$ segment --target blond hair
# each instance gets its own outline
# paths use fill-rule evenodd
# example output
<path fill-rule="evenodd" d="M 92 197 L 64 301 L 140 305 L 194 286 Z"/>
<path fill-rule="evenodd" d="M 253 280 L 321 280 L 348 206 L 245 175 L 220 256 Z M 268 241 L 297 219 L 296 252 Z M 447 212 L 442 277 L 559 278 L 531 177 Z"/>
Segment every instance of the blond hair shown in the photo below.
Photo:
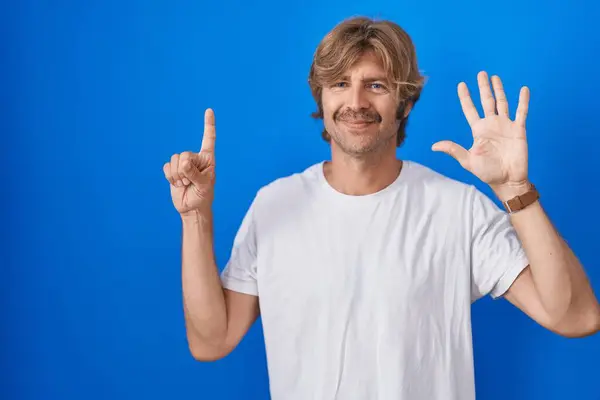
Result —
<path fill-rule="evenodd" d="M 341 22 L 323 38 L 315 51 L 309 75 L 309 84 L 314 98 L 317 104 L 317 112 L 311 113 L 313 117 L 319 119 L 323 118 L 323 110 L 321 98 L 323 87 L 335 82 L 367 52 L 373 52 L 382 64 L 395 93 L 398 104 L 397 117 L 400 121 L 397 137 L 397 147 L 402 144 L 406 136 L 406 126 L 408 118 L 404 116 L 406 106 L 410 104 L 414 107 L 420 96 L 425 79 L 420 73 L 418 68 L 415 47 L 410 37 L 400 26 L 393 22 L 385 20 L 379 21 L 365 17 L 354 17 Z M 330 143 L 331 137 L 324 128 L 322 135 L 323 139 Z"/>

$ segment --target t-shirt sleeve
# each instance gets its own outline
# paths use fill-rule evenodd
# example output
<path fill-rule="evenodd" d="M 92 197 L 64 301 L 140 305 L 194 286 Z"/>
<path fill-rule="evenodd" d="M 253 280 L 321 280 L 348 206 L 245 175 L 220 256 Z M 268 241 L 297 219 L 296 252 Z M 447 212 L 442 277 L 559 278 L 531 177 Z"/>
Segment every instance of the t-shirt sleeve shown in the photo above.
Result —
<path fill-rule="evenodd" d="M 221 274 L 221 281 L 224 288 L 241 293 L 258 296 L 257 275 L 257 247 L 256 234 L 255 211 L 256 204 L 253 202 L 244 217 L 234 239 L 230 257 Z"/>
<path fill-rule="evenodd" d="M 472 302 L 488 294 L 495 299 L 503 295 L 507 291 L 518 276 L 529 263 L 521 242 L 510 220 L 510 216 L 487 196 L 472 186 L 472 239 L 471 244 L 472 254 L 471 273 L 472 283 L 471 287 L 472 293 Z"/>

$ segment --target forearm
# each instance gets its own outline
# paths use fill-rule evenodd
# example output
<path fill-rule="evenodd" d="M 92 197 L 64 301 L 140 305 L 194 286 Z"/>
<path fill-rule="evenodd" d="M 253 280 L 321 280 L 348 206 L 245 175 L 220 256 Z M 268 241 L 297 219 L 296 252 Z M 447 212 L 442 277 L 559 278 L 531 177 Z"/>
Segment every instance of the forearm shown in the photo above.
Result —
<path fill-rule="evenodd" d="M 523 245 L 530 264 L 531 273 L 535 288 L 543 307 L 551 321 L 556 324 L 585 324 L 586 320 L 597 321 L 599 307 L 582 265 L 568 245 L 562 238 L 549 219 L 539 201 L 518 212 L 511 214 L 511 221 Z"/>
<path fill-rule="evenodd" d="M 190 215 L 182 216 L 183 239 L 182 244 L 182 280 L 184 311 L 190 347 L 209 347 L 218 348 L 225 339 L 227 328 L 227 315 L 224 295 L 214 256 L 213 243 L 212 213 L 195 211 Z"/>

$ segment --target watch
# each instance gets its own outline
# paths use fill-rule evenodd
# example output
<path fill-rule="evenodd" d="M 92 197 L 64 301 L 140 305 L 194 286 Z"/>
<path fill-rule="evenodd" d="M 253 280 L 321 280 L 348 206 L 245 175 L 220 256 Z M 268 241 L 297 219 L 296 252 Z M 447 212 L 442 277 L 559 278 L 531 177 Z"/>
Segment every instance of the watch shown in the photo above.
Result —
<path fill-rule="evenodd" d="M 521 210 L 527 207 L 537 201 L 540 197 L 539 193 L 533 184 L 531 184 L 529 191 L 521 195 L 513 197 L 513 198 L 503 202 L 503 205 L 508 212 L 509 213 L 513 213 L 517 211 Z"/>

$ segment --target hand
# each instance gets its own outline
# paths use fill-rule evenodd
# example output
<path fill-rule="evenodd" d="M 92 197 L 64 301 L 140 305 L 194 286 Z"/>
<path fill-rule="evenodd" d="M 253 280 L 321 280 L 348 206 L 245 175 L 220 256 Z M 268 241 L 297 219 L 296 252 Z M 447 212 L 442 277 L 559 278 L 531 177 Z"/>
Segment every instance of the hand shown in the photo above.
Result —
<path fill-rule="evenodd" d="M 481 119 L 471 99 L 466 83 L 461 82 L 458 87 L 458 94 L 464 114 L 472 130 L 474 142 L 468 151 L 460 145 L 447 140 L 438 142 L 432 146 L 432 150 L 447 153 L 458 161 L 462 167 L 468 170 L 484 182 L 490 185 L 502 200 L 506 200 L 516 194 L 521 194 L 528 189 L 528 151 L 525 125 L 528 109 L 529 97 L 530 93 L 528 87 L 523 87 L 520 92 L 519 101 L 514 122 L 510 119 L 508 104 L 501 80 L 498 76 L 492 76 L 492 82 L 496 100 L 490 88 L 487 74 L 483 71 L 478 74 L 478 82 L 481 100 L 485 117 Z"/>
<path fill-rule="evenodd" d="M 170 183 L 170 187 L 173 204 L 182 217 L 199 209 L 205 210 L 210 208 L 214 195 L 215 171 L 215 143 L 216 135 L 214 111 L 207 108 L 204 119 L 204 133 L 200 153 L 188 152 L 172 155 L 170 162 L 164 163 L 163 170 L 166 178 Z"/>

